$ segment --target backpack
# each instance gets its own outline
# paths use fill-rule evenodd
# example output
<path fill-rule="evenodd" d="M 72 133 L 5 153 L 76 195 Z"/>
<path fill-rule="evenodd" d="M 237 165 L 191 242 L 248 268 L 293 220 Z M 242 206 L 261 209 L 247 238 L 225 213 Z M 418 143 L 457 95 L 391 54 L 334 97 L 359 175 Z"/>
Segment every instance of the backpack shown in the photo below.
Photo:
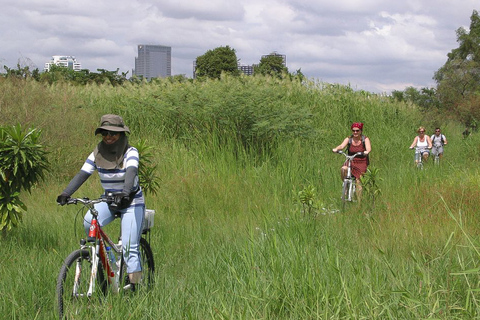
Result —
<path fill-rule="evenodd" d="M 352 134 L 349 138 L 347 146 L 347 152 L 350 156 L 350 152 L 349 149 L 353 139 L 353 135 Z M 362 134 L 361 139 L 363 146 L 363 147 L 366 151 L 365 139 L 365 136 L 363 135 Z M 367 161 L 367 167 L 369 164 L 369 154 L 366 155 Z"/>
<path fill-rule="evenodd" d="M 441 134 L 440 134 L 442 147 L 444 144 L 444 136 L 445 135 Z M 432 140 L 432 144 L 434 143 L 436 136 L 437 135 L 433 134 L 431 140 Z"/>

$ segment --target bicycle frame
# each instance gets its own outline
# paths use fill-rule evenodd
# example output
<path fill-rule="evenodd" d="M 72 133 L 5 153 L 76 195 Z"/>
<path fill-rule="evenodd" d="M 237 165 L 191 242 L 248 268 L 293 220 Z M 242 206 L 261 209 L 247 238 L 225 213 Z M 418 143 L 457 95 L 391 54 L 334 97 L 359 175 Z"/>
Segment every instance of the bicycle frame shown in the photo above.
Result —
<path fill-rule="evenodd" d="M 93 205 L 102 201 L 96 200 L 91 201 L 84 199 L 73 199 L 72 203 L 80 202 L 90 209 L 92 216 L 91 224 L 88 236 L 90 240 L 94 240 L 95 245 L 86 245 L 86 242 L 81 243 L 81 249 L 85 249 L 90 250 L 92 259 L 92 268 L 90 276 L 89 288 L 86 296 L 91 297 L 95 289 L 97 275 L 99 263 L 101 263 L 107 275 L 108 281 L 114 292 L 119 292 L 121 273 L 121 268 L 118 268 L 117 272 L 114 272 L 114 270 L 107 255 L 106 247 L 105 243 L 107 243 L 117 255 L 122 253 L 122 246 L 115 244 L 103 230 L 98 222 L 98 212 Z M 77 280 L 80 273 L 79 264 L 76 265 L 76 275 L 75 279 Z M 75 283 L 73 295 L 75 296 L 79 293 L 76 292 L 77 286 Z M 104 202 L 110 201 L 109 199 L 105 199 Z"/>
<path fill-rule="evenodd" d="M 427 152 L 427 148 L 419 148 L 417 147 L 413 150 L 415 150 L 415 163 L 417 168 L 419 169 L 423 169 L 423 154 L 426 150 Z"/>
<path fill-rule="evenodd" d="M 120 272 L 114 272 L 109 259 L 107 255 L 106 250 L 105 242 L 107 242 L 114 251 L 118 254 L 120 254 L 122 249 L 118 249 L 116 245 L 101 228 L 95 215 L 91 214 L 95 217 L 91 220 L 91 225 L 89 233 L 89 237 L 95 238 L 95 246 L 90 247 L 93 264 L 90 280 L 90 286 L 87 295 L 91 296 L 95 288 L 95 281 L 97 273 L 98 267 L 98 263 L 101 262 L 106 272 L 108 281 L 112 286 L 114 292 L 118 292 L 119 288 L 119 282 Z M 83 248 L 89 247 L 85 245 L 81 247 Z"/>
<path fill-rule="evenodd" d="M 440 146 L 438 146 L 434 145 L 433 148 L 435 148 L 434 157 L 434 163 L 437 165 L 439 165 L 440 160 L 440 156 L 439 152 Z"/>
<path fill-rule="evenodd" d="M 358 152 L 352 155 L 348 155 L 348 154 L 340 150 L 336 152 L 343 155 L 344 155 L 346 159 L 347 169 L 347 173 L 344 179 L 342 190 L 342 200 L 350 202 L 353 201 L 353 197 L 356 191 L 356 179 L 351 173 L 352 170 L 351 167 L 353 159 L 358 156 L 362 156 L 365 154 L 362 152 Z"/>

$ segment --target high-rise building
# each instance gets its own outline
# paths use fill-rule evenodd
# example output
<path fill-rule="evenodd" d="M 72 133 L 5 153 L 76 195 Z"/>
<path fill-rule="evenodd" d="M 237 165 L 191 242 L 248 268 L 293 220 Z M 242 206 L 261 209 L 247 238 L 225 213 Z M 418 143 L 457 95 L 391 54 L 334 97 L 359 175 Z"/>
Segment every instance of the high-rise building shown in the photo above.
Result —
<path fill-rule="evenodd" d="M 141 76 L 149 80 L 152 78 L 162 77 L 166 77 L 171 76 L 171 47 L 159 45 L 138 45 L 138 57 L 135 58 L 135 68 L 133 72 L 134 75 Z"/>
<path fill-rule="evenodd" d="M 45 63 L 44 70 L 45 71 L 49 71 L 51 66 L 55 65 L 72 69 L 75 71 L 80 71 L 81 69 L 81 65 L 76 59 L 74 56 L 68 56 L 54 55 L 56 56 L 52 56 L 51 60 L 49 62 Z"/>

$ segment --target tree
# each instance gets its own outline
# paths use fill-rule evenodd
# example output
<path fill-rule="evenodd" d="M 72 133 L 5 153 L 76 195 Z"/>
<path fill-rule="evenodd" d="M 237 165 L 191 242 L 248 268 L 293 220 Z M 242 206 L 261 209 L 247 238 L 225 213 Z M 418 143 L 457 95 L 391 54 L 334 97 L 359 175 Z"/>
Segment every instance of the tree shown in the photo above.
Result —
<path fill-rule="evenodd" d="M 12 78 L 21 78 L 26 79 L 32 76 L 32 71 L 30 71 L 30 67 L 28 66 L 21 66 L 20 63 L 17 63 L 17 69 L 11 69 L 6 66 L 4 66 L 5 72 L 6 70 L 5 77 L 7 78 L 11 77 Z M 37 76 L 39 72 L 38 69 L 34 69 L 35 76 L 36 74 Z"/>
<path fill-rule="evenodd" d="M 259 64 L 254 67 L 254 74 L 270 75 L 279 77 L 280 79 L 283 75 L 288 73 L 288 68 L 284 64 L 284 60 L 283 56 L 276 54 L 269 54 L 271 55 L 266 55 L 262 57 Z"/>
<path fill-rule="evenodd" d="M 447 62 L 435 74 L 433 78 L 437 83 L 437 95 L 440 102 L 448 111 L 453 112 L 464 122 L 469 122 L 465 117 L 466 113 L 461 110 L 467 110 L 472 108 L 472 101 L 478 100 L 472 98 L 480 93 L 480 16 L 475 9 L 471 16 L 470 30 L 468 31 L 461 27 L 456 31 L 459 47 L 451 51 L 447 56 Z"/>
<path fill-rule="evenodd" d="M 466 60 L 470 60 L 480 62 L 480 17 L 478 11 L 474 10 L 471 16 L 470 31 L 465 30 L 465 28 L 461 27 L 456 31 L 457 37 L 457 42 L 459 43 L 459 47 L 451 51 L 448 55 L 448 59 L 449 61 L 457 59 Z"/>
<path fill-rule="evenodd" d="M 240 72 L 238 69 L 238 60 L 234 49 L 233 49 L 228 46 L 224 47 L 219 47 L 215 49 L 207 51 L 204 55 L 197 57 L 196 62 L 196 67 L 195 74 L 197 78 L 203 78 L 205 77 L 215 79 L 219 79 L 223 71 L 224 72 L 236 76 L 240 74 Z"/>
<path fill-rule="evenodd" d="M 392 91 L 392 98 L 397 101 L 404 102 L 410 102 L 415 104 L 419 106 L 424 111 L 432 110 L 432 108 L 439 109 L 440 105 L 437 98 L 435 88 L 422 88 L 419 90 L 416 88 L 411 86 L 402 91 L 396 90 Z"/>

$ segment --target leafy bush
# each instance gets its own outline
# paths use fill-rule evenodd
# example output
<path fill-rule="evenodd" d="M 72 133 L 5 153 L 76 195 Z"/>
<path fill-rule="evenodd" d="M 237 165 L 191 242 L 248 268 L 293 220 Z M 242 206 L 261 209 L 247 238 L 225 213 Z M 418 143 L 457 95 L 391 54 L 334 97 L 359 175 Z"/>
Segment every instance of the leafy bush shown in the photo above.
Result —
<path fill-rule="evenodd" d="M 23 130 L 20 125 L 9 127 L 0 127 L 0 230 L 5 232 L 14 227 L 18 226 L 22 218 L 22 210 L 26 210 L 26 207 L 19 198 L 21 190 L 26 190 L 30 192 L 32 186 L 40 180 L 44 178 L 44 173 L 47 169 L 48 164 L 45 151 L 42 145 L 38 143 L 41 131 L 34 129 Z"/>
<path fill-rule="evenodd" d="M 155 195 L 159 187 L 159 178 L 156 174 L 157 165 L 154 165 L 153 158 L 151 151 L 153 147 L 147 145 L 146 140 L 141 140 L 133 146 L 138 150 L 140 156 L 139 171 L 138 173 L 140 182 L 140 186 L 142 186 L 143 192 L 146 194 L 150 193 Z"/>

